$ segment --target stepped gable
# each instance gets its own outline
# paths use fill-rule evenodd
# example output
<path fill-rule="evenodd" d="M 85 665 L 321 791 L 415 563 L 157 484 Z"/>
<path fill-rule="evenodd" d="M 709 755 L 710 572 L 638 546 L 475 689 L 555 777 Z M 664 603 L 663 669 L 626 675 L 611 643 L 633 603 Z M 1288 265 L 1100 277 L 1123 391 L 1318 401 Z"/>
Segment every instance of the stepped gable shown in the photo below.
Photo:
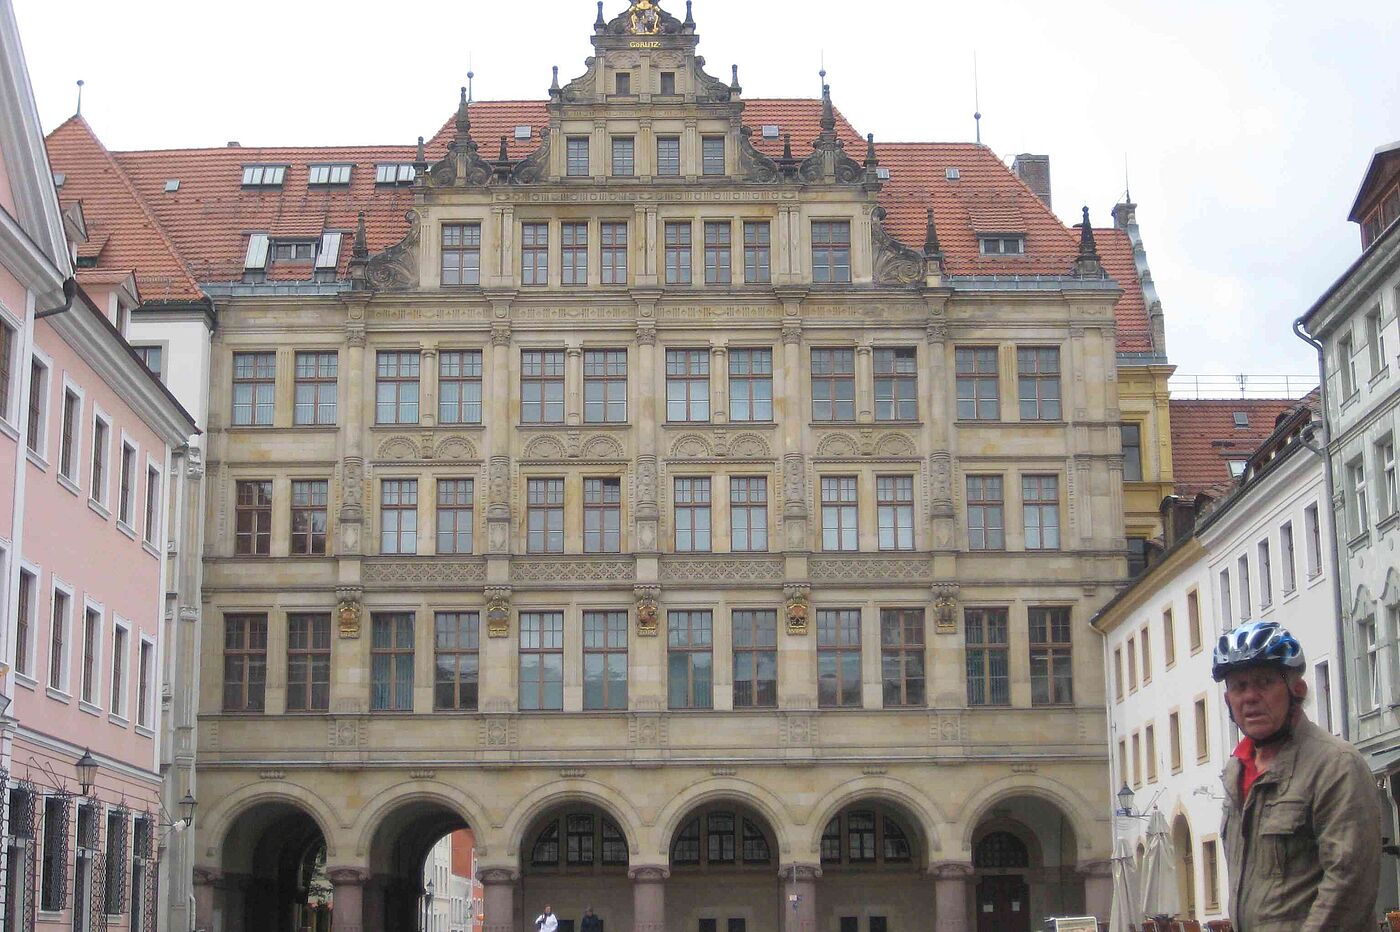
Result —
<path fill-rule="evenodd" d="M 1300 402 L 1293 399 L 1173 399 L 1170 403 L 1173 475 L 1176 495 L 1190 498 L 1203 493 L 1219 499 L 1234 486 L 1236 479 L 1230 475 L 1229 461 L 1247 459 L 1273 434 L 1278 416 L 1296 408 Z M 1236 427 L 1234 413 L 1243 411 L 1248 417 L 1248 427 Z"/>

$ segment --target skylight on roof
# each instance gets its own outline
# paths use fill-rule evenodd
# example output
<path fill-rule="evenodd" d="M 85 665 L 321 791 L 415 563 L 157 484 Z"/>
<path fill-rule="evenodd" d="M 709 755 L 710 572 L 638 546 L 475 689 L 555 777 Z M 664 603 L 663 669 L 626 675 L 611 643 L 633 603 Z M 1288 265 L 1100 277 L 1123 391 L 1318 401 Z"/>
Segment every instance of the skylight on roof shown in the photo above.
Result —
<path fill-rule="evenodd" d="M 64 172 L 53 172 L 53 182 L 56 188 L 61 188 L 65 184 L 66 176 Z"/>
<path fill-rule="evenodd" d="M 527 140 L 531 138 L 532 134 L 532 128 L 528 125 L 517 125 L 514 129 L 514 138 L 518 140 Z"/>
<path fill-rule="evenodd" d="M 780 128 L 777 124 L 765 124 L 762 128 L 762 134 L 764 138 L 771 139 L 775 139 L 779 138 Z"/>
<path fill-rule="evenodd" d="M 242 185 L 246 187 L 278 187 L 283 184 L 286 170 L 286 165 L 245 165 L 243 168 Z"/>
<path fill-rule="evenodd" d="M 1025 250 L 1025 240 L 1024 235 L 1018 234 L 979 235 L 979 250 L 982 256 L 1016 256 L 1023 255 Z"/>
<path fill-rule="evenodd" d="M 308 185 L 314 186 L 323 185 L 349 185 L 352 166 L 348 164 L 314 164 L 309 166 Z"/>
<path fill-rule="evenodd" d="M 877 173 L 877 178 L 882 181 L 886 181 L 890 179 L 891 175 L 890 169 L 885 167 L 877 167 L 876 171 Z"/>
<path fill-rule="evenodd" d="M 180 186 L 180 181 L 177 179 L 167 179 L 164 185 L 164 191 L 167 193 L 172 193 L 178 191 Z"/>
<path fill-rule="evenodd" d="M 1242 411 L 1234 411 L 1233 416 L 1234 426 L 1238 428 L 1248 428 L 1250 425 L 1248 412 Z"/>

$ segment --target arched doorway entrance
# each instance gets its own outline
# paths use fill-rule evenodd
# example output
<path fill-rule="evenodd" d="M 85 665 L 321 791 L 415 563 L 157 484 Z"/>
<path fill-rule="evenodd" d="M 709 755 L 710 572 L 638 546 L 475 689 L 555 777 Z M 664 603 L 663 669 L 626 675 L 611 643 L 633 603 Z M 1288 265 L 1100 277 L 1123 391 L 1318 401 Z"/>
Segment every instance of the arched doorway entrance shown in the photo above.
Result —
<path fill-rule="evenodd" d="M 577 932 L 586 910 L 591 909 L 603 923 L 605 932 L 629 932 L 633 922 L 633 893 L 628 877 L 630 847 L 625 833 L 611 816 L 594 806 L 573 804 L 556 808 L 535 821 L 527 832 L 521 850 L 520 908 L 526 928 L 533 928 L 531 922 L 548 903 L 559 918 L 559 932 Z"/>
<path fill-rule="evenodd" d="M 778 875 L 778 849 L 773 828 L 755 810 L 739 802 L 721 801 L 693 809 L 681 820 L 670 842 L 670 876 L 665 889 L 666 929 L 712 932 L 778 932 L 782 891 Z"/>
<path fill-rule="evenodd" d="M 928 927 L 934 912 L 933 884 L 920 879 L 920 866 L 924 861 L 925 841 L 916 830 L 917 822 L 900 808 L 874 799 L 846 806 L 825 824 L 820 843 L 821 878 L 818 884 L 819 915 L 834 917 L 832 928 L 847 932 L 877 932 Z"/>
<path fill-rule="evenodd" d="M 1035 796 L 1013 796 L 1000 801 L 979 821 L 972 838 L 975 900 L 974 909 L 976 932 L 1025 932 L 1042 927 L 1046 916 L 1084 915 L 1085 903 L 1084 879 L 1077 871 L 1078 838 L 1066 815 L 1053 803 Z"/>
<path fill-rule="evenodd" d="M 446 836 L 457 830 L 468 828 L 466 821 L 458 813 L 441 803 L 430 800 L 409 800 L 394 808 L 382 819 L 373 836 L 370 848 L 370 876 L 364 887 L 363 913 L 365 929 L 382 929 L 386 932 L 417 932 L 422 927 L 427 900 L 425 869 L 430 854 Z"/>
<path fill-rule="evenodd" d="M 1189 824 L 1183 814 L 1178 814 L 1172 823 L 1172 836 L 1173 850 L 1175 858 L 1179 900 L 1184 918 L 1197 919 L 1197 913 L 1193 839 Z"/>
<path fill-rule="evenodd" d="M 309 813 L 288 801 L 259 804 L 237 818 L 222 842 L 222 876 L 215 888 L 214 912 L 221 917 L 224 932 L 329 932 L 332 903 L 331 886 L 326 877 L 326 843 L 319 825 Z"/>

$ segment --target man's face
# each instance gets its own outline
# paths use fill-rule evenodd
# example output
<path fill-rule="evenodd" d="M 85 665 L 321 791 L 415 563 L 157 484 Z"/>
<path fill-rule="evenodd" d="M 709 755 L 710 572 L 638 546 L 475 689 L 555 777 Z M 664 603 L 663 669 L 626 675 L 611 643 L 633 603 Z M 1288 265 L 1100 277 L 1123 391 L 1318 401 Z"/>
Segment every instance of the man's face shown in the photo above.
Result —
<path fill-rule="evenodd" d="M 1282 671 L 1275 668 L 1257 668 L 1228 674 L 1226 678 L 1226 698 L 1235 721 L 1245 735 L 1256 740 L 1267 738 L 1281 729 L 1287 721 L 1292 709 L 1290 684 Z"/>

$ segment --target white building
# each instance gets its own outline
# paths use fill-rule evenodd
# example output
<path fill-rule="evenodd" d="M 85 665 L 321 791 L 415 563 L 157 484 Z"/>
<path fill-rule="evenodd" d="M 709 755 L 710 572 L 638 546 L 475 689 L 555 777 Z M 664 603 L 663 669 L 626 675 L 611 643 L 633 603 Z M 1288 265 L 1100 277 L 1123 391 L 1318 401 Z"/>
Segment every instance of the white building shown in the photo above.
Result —
<path fill-rule="evenodd" d="M 1309 659 L 1310 717 L 1340 735 L 1343 711 L 1335 687 L 1337 628 L 1325 542 L 1329 529 L 1322 458 L 1309 447 L 1315 427 L 1312 410 L 1302 407 L 1280 417 L 1276 430 L 1250 459 L 1239 485 L 1207 513 L 1197 516 L 1206 501 L 1167 500 L 1163 507 L 1169 545 L 1162 559 L 1094 617 L 1093 624 L 1105 637 L 1112 767 L 1115 785 L 1131 787 L 1139 813 L 1159 808 L 1167 818 L 1176 852 L 1182 916 L 1203 921 L 1224 918 L 1227 886 L 1220 826 L 1222 794 L 1220 772 L 1239 739 L 1227 713 L 1222 690 L 1211 678 L 1212 646 L 1221 633 L 1246 618 L 1276 621 L 1298 636 Z M 1117 829 L 1140 853 L 1145 841 L 1146 819 L 1118 818 Z"/>
<path fill-rule="evenodd" d="M 1397 490 L 1396 437 L 1400 430 L 1400 332 L 1397 324 L 1400 290 L 1400 147 L 1400 140 L 1376 150 L 1348 218 L 1361 226 L 1363 253 L 1294 326 L 1302 336 L 1319 349 L 1337 540 L 1339 592 L 1348 663 L 1340 686 L 1348 701 L 1348 734 L 1368 761 L 1380 784 L 1387 788 L 1388 837 L 1397 838 L 1396 803 L 1400 798 L 1400 554 L 1400 494 Z M 1378 915 L 1400 903 L 1399 859 L 1386 858 L 1383 869 Z"/>

